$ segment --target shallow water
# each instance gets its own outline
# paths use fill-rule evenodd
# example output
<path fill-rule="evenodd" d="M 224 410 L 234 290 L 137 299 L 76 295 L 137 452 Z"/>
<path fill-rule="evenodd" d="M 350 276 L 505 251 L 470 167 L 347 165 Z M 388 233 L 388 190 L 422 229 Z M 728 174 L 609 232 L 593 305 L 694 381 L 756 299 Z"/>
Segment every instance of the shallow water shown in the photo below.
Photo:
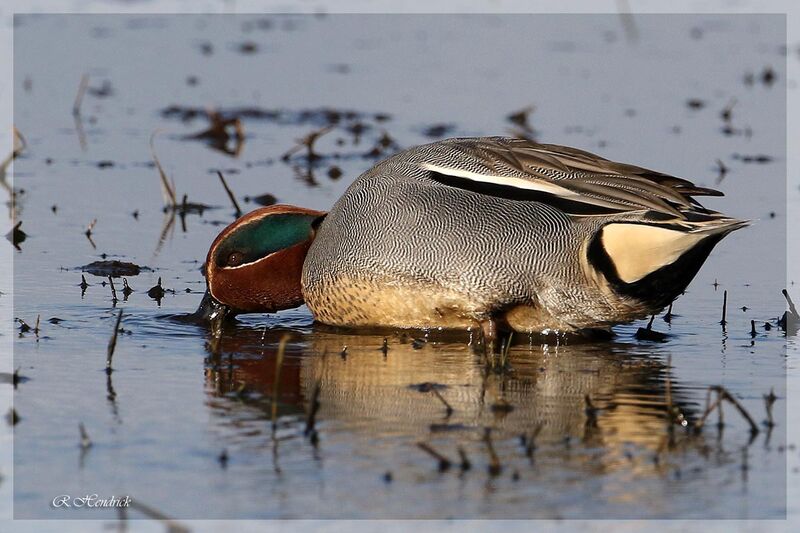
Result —
<path fill-rule="evenodd" d="M 785 434 L 785 335 L 762 325 L 782 314 L 785 273 L 785 77 L 782 19 L 768 16 L 637 16 L 637 39 L 626 37 L 618 16 L 446 16 L 168 17 L 121 16 L 28 16 L 17 19 L 15 49 L 15 123 L 29 144 L 15 165 L 18 216 L 28 236 L 14 257 L 14 313 L 32 326 L 41 315 L 40 331 L 20 333 L 14 344 L 14 364 L 27 379 L 16 391 L 14 513 L 17 518 L 115 518 L 114 510 L 54 509 L 49 504 L 57 494 L 123 494 L 176 518 L 508 518 L 781 518 L 786 512 L 786 453 L 797 453 Z M 221 168 L 246 211 L 255 205 L 243 197 L 271 193 L 280 201 L 325 210 L 357 175 L 396 147 L 368 156 L 386 131 L 399 148 L 429 141 L 432 135 L 508 134 L 514 126 L 506 117 L 530 104 L 536 137 L 679 175 L 725 191 L 726 198 L 707 200 L 707 206 L 756 222 L 722 242 L 675 308 L 671 324 L 657 318 L 653 327 L 670 335 L 665 344 L 636 341 L 637 324 L 617 328 L 614 342 L 550 343 L 516 337 L 507 374 L 486 371 L 482 350 L 468 336 L 418 332 L 347 333 L 313 325 L 307 309 L 243 318 L 215 344 L 204 329 L 168 318 L 195 310 L 205 286 L 199 269 L 212 238 L 234 215 L 214 171 Z M 765 418 L 763 395 L 774 389 L 776 427 L 751 440 L 746 422 L 727 404 L 721 432 L 714 416 L 699 437 L 677 427 L 669 441 L 667 407 L 670 403 L 691 421 L 702 415 L 709 385 L 724 385 L 760 423 Z M 86 275 L 90 285 L 82 296 L 80 266 L 102 258 L 101 254 L 153 268 L 127 280 L 136 292 L 115 304 L 103 278 Z M 220 149 L 184 137 L 206 129 L 205 107 L 242 115 L 245 141 Z M 156 129 L 155 151 L 182 198 L 212 206 L 200 215 L 165 216 L 148 141 Z M 323 157 L 310 166 L 300 152 L 282 161 L 297 139 L 326 125 L 337 110 L 340 121 L 314 145 Z M 118 309 L 125 313 L 110 378 L 104 371 L 107 344 Z M 303 431 L 316 382 L 320 385 L 316 446 Z M 82 73 L 90 74 L 79 120 L 70 113 Z M 292 332 L 275 392 L 275 362 L 279 338 Z M 423 441 L 454 462 L 445 473 L 417 444 Z M 169 292 L 159 304 L 145 294 L 160 276 Z M 422 383 L 432 383 L 454 409 L 449 418 L 443 405 Z M 719 326 L 723 290 L 729 291 L 727 328 Z M 486 427 L 501 471 L 491 476 Z M 94 445 L 81 450 L 78 423 L 84 424 Z M 519 438 L 539 431 L 530 455 Z M 733 101 L 730 133 L 719 115 Z M 595 422 L 585 412 L 587 394 L 598 409 Z M 272 432 L 272 396 L 277 396 L 277 428 Z M 460 469 L 459 446 L 472 466 Z M 716 159 L 729 169 L 720 182 Z M 762 81 L 767 68 L 774 72 L 774 84 Z M 759 325 L 755 339 L 749 335 L 751 318 Z M 94 218 L 92 242 L 83 234 Z"/>

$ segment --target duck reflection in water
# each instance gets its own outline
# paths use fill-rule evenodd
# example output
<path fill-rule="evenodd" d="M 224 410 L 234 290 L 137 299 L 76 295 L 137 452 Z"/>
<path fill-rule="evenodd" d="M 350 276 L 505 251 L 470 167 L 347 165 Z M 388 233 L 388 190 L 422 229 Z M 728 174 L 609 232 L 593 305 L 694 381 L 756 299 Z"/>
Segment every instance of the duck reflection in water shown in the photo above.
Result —
<path fill-rule="evenodd" d="M 665 452 L 689 446 L 707 456 L 708 450 L 704 436 L 690 434 L 689 422 L 700 414 L 680 385 L 670 379 L 667 365 L 637 344 L 579 342 L 545 346 L 521 338 L 508 350 L 509 369 L 490 368 L 482 346 L 461 333 L 425 332 L 361 333 L 344 332 L 317 326 L 292 334 L 279 374 L 277 399 L 279 431 L 302 438 L 315 385 L 320 384 L 318 422 L 322 447 L 328 432 L 345 432 L 368 447 L 389 437 L 411 449 L 419 442 L 433 439 L 455 459 L 459 445 L 482 459 L 485 429 L 490 428 L 498 454 L 521 458 L 526 450 L 558 461 L 559 468 L 571 465 L 585 472 L 602 473 L 622 468 L 658 473 L 658 462 L 668 469 Z M 225 331 L 209 345 L 206 373 L 207 390 L 213 410 L 227 420 L 247 420 L 242 430 L 264 446 L 270 446 L 269 429 L 279 340 L 287 331 L 255 328 L 240 323 L 227 325 Z M 451 415 L 432 391 L 434 387 L 452 408 Z M 421 468 L 428 464 L 420 453 Z"/>

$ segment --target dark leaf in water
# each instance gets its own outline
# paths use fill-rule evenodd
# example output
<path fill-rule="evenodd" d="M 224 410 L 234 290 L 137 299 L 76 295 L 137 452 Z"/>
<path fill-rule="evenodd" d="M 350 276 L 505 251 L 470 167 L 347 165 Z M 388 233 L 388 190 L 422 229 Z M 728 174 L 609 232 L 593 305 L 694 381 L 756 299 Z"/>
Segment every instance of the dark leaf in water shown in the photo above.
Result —
<path fill-rule="evenodd" d="M 451 124 L 435 124 L 425 128 L 422 133 L 427 137 L 434 138 L 439 138 L 443 137 L 448 134 L 455 129 L 455 126 Z"/>
<path fill-rule="evenodd" d="M 333 180 L 335 180 L 342 176 L 342 170 L 337 166 L 331 166 L 328 171 L 328 177 Z"/>
<path fill-rule="evenodd" d="M 144 271 L 151 271 L 149 267 L 140 266 L 133 263 L 116 260 L 106 260 L 102 261 L 96 261 L 78 268 L 81 271 L 97 276 L 106 277 L 111 276 L 111 277 L 134 276 L 138 275 Z"/>
<path fill-rule="evenodd" d="M 265 194 L 253 197 L 247 196 L 243 199 L 248 203 L 252 202 L 263 206 L 267 206 L 275 204 L 277 202 L 277 198 L 271 194 L 267 193 Z"/>
<path fill-rule="evenodd" d="M 697 110 L 701 109 L 705 106 L 705 102 L 703 100 L 696 98 L 692 98 L 688 100 L 687 99 L 686 105 L 691 109 Z"/>

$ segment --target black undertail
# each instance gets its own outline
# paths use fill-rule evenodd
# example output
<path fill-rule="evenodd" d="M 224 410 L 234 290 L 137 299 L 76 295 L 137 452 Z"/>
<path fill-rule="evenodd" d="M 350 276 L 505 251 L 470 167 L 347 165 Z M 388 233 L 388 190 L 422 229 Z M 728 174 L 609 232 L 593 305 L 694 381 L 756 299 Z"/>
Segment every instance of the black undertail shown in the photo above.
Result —
<path fill-rule="evenodd" d="M 603 273 L 616 292 L 622 295 L 632 297 L 640 301 L 656 312 L 668 305 L 683 292 L 696 275 L 717 243 L 723 238 L 724 234 L 710 236 L 702 240 L 672 263 L 662 267 L 633 283 L 627 283 L 621 280 L 611 259 L 605 250 L 601 242 L 601 235 L 602 231 L 598 231 L 588 249 L 588 257 L 591 264 L 598 270 Z"/>

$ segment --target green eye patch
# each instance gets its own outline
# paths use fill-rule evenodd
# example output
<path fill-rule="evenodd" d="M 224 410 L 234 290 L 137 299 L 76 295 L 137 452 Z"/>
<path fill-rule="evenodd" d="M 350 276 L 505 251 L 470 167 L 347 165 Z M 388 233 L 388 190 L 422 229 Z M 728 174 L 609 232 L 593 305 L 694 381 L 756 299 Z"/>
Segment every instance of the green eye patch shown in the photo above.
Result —
<path fill-rule="evenodd" d="M 309 239 L 312 233 L 312 223 L 318 218 L 314 215 L 292 214 L 279 214 L 265 217 L 261 219 L 244 225 L 232 232 L 217 248 L 214 260 L 218 267 L 228 266 L 228 258 L 234 253 L 239 254 L 237 264 L 252 263 L 272 253 L 282 250 Z"/>

